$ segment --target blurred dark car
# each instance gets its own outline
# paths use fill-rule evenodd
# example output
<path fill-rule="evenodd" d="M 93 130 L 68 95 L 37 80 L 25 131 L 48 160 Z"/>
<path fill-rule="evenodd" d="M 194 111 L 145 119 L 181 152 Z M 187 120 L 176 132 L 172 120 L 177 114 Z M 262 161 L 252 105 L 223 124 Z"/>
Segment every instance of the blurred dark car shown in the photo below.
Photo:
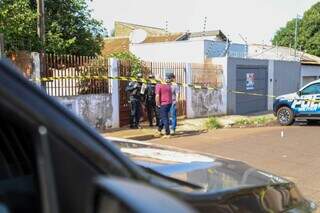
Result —
<path fill-rule="evenodd" d="M 111 212 L 264 212 L 315 212 L 316 206 L 302 196 L 294 183 L 272 174 L 253 168 L 242 162 L 181 150 L 134 141 L 127 141 L 114 138 L 106 139 L 34 85 L 26 80 L 6 62 L 0 61 L 0 192 L 0 213 L 10 212 L 64 212 L 68 213 Z"/>

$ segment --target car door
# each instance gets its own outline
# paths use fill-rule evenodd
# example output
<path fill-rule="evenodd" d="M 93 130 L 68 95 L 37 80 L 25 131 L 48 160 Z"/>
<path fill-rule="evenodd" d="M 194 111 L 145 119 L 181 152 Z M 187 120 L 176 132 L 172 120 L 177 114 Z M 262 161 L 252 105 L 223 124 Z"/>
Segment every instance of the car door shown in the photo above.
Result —
<path fill-rule="evenodd" d="M 316 117 L 320 116 L 320 83 L 314 83 L 302 89 L 299 93 L 299 98 L 295 100 L 292 106 L 293 109 L 301 116 L 305 116 L 309 117 L 316 116 Z"/>

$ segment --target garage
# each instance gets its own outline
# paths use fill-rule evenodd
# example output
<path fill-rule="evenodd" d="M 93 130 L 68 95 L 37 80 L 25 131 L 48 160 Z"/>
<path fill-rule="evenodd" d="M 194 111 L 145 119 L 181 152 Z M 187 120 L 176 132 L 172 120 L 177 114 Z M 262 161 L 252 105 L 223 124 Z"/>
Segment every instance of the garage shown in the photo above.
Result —
<path fill-rule="evenodd" d="M 236 114 L 246 114 L 256 112 L 266 111 L 268 102 L 267 98 L 268 86 L 267 80 L 268 76 L 268 67 L 266 66 L 237 65 L 236 70 L 236 90 L 240 92 L 253 93 L 257 93 L 265 96 L 257 96 L 242 94 L 236 94 Z"/>

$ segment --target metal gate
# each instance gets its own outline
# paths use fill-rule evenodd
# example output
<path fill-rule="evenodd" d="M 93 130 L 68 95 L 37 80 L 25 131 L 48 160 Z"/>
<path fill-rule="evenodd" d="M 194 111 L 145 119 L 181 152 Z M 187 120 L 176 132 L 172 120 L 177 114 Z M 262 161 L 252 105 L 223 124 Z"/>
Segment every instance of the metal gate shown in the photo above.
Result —
<path fill-rule="evenodd" d="M 166 72 L 173 72 L 176 77 L 176 82 L 181 83 L 186 83 L 185 68 L 185 64 L 181 63 L 171 63 L 149 62 L 143 62 L 142 71 L 144 77 L 147 78 L 150 73 L 153 73 L 157 79 L 164 79 Z M 124 81 L 120 81 L 119 92 L 119 105 L 120 127 L 125 126 L 129 124 L 129 115 L 130 111 L 128 103 L 128 97 L 125 91 L 125 86 L 126 88 L 128 82 Z M 186 116 L 186 89 L 181 86 L 179 96 L 179 101 L 177 105 L 177 110 L 178 116 Z M 120 61 L 118 66 L 119 68 L 119 76 L 130 76 L 131 70 L 131 64 L 127 61 Z M 142 112 L 143 118 L 146 121 L 146 113 Z"/>
<path fill-rule="evenodd" d="M 267 76 L 268 74 L 266 66 L 256 66 L 238 65 L 236 71 L 236 90 L 242 92 L 252 93 L 256 93 L 260 94 L 267 95 L 268 87 Z M 267 111 L 267 96 L 257 96 L 241 94 L 236 94 L 236 114 L 244 114 L 263 111 Z"/>

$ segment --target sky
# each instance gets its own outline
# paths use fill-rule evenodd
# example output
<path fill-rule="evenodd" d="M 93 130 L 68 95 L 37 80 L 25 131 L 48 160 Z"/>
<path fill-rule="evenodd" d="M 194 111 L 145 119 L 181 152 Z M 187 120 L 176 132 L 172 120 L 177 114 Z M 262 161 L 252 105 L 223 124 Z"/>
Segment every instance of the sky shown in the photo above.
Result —
<path fill-rule="evenodd" d="M 207 18 L 206 30 L 213 30 L 220 29 L 225 34 L 234 42 L 239 42 L 243 43 L 241 36 L 249 43 L 262 43 L 269 44 L 273 36 L 279 28 L 284 26 L 288 20 L 295 18 L 298 14 L 302 16 L 304 12 L 320 0 L 112 0 L 93 0 L 89 2 L 89 6 L 93 11 L 93 17 L 99 20 L 103 21 L 105 27 L 110 31 L 114 28 L 114 21 L 120 21 L 138 24 L 165 28 L 167 20 L 168 24 L 168 28 L 169 32 L 203 31 L 204 27 L 205 17 Z"/>

